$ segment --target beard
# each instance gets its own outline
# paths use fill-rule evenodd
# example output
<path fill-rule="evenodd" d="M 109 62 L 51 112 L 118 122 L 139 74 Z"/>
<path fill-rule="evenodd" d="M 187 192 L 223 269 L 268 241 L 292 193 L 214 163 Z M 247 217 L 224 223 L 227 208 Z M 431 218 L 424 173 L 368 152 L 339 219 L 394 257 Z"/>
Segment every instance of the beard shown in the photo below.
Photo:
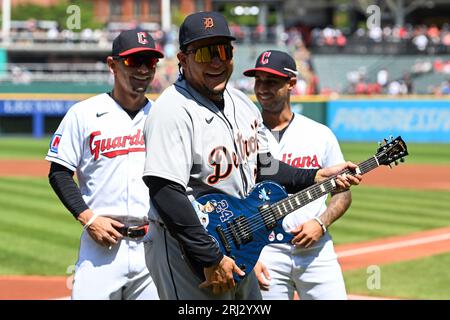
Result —
<path fill-rule="evenodd" d="M 228 81 L 224 84 L 223 89 L 211 89 L 204 85 L 203 87 L 203 91 L 209 98 L 221 98 L 218 100 L 222 100 L 223 98 L 223 94 L 226 89 L 226 84 L 227 86 Z M 213 100 L 215 99 L 211 99 Z"/>

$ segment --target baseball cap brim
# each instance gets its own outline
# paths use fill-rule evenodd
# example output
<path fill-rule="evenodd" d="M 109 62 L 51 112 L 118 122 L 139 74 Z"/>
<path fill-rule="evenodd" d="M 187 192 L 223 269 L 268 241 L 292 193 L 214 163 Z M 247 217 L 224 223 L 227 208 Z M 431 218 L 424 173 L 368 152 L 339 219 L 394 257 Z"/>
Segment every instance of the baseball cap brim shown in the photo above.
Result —
<path fill-rule="evenodd" d="M 236 40 L 236 38 L 232 36 L 226 35 L 203 35 L 196 38 L 192 39 L 191 39 L 183 44 L 184 47 L 193 42 L 200 40 L 211 38 L 223 38 L 232 41 Z"/>
<path fill-rule="evenodd" d="M 133 48 L 120 53 L 119 56 L 124 56 L 136 53 L 145 51 L 149 51 L 156 54 L 154 55 L 159 58 L 163 58 L 164 56 L 163 52 L 162 52 L 159 50 L 146 47 L 136 47 L 138 48 Z"/>
<path fill-rule="evenodd" d="M 279 76 L 288 78 L 290 76 L 270 68 L 261 67 L 258 67 L 258 68 L 249 69 L 243 72 L 243 73 L 245 76 L 254 77 L 256 71 L 260 71 L 270 73 Z"/>

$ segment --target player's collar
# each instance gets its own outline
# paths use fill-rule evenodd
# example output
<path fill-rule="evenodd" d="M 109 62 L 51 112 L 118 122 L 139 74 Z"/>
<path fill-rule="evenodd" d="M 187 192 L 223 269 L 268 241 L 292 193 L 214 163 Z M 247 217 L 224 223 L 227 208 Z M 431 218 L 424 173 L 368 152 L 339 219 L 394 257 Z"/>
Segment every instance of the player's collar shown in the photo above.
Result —
<path fill-rule="evenodd" d="M 202 95 L 194 88 L 183 78 L 184 79 L 178 79 L 174 84 L 178 91 L 182 93 L 182 94 L 186 96 L 187 95 L 189 99 L 193 98 L 197 103 L 198 104 L 208 108 L 209 109 L 215 113 L 216 113 L 220 110 L 215 103 L 210 100 Z M 225 102 L 224 100 L 224 104 L 225 106 Z"/>

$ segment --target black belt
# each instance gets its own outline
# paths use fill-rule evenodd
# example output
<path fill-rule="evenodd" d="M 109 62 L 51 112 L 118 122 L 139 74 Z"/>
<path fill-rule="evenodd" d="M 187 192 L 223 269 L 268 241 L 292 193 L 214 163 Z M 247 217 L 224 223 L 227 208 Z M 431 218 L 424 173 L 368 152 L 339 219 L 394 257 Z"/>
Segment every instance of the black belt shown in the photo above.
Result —
<path fill-rule="evenodd" d="M 122 227 L 115 227 L 115 228 L 119 233 L 125 237 L 134 238 L 138 238 L 142 237 L 146 235 L 148 231 L 148 225 L 142 225 L 142 226 Z"/>

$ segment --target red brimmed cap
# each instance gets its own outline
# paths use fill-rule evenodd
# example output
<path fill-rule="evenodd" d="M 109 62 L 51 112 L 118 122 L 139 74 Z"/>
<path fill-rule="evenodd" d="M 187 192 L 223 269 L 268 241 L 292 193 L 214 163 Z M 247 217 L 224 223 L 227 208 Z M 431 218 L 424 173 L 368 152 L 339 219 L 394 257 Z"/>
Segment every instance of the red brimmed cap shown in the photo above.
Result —
<path fill-rule="evenodd" d="M 249 69 L 243 72 L 244 75 L 250 77 L 254 77 L 256 71 L 261 71 L 273 74 L 278 76 L 285 77 L 296 77 L 298 73 L 295 61 L 290 55 L 284 52 L 276 50 L 267 50 L 260 54 L 256 61 L 255 68 Z"/>
<path fill-rule="evenodd" d="M 115 38 L 113 42 L 112 53 L 113 56 L 124 56 L 132 54 L 139 52 L 149 52 L 157 58 L 163 58 L 164 54 L 160 50 L 156 49 L 155 42 L 151 35 L 147 32 L 139 28 L 135 29 L 123 31 Z"/>

